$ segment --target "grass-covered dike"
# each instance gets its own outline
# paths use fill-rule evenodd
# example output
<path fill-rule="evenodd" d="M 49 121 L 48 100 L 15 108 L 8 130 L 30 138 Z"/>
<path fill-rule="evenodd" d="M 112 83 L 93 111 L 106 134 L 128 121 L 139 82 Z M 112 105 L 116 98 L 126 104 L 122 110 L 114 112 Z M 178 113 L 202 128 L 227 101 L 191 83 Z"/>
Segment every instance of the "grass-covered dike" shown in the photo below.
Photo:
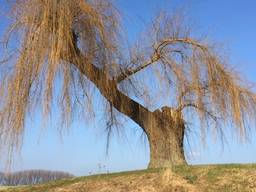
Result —
<path fill-rule="evenodd" d="M 29 191 L 38 192 L 82 192 L 139 192 L 170 192 L 174 191 L 181 192 L 192 191 L 212 192 L 210 191 L 229 192 L 256 192 L 256 164 L 226 164 L 222 165 L 207 165 L 185 166 L 177 166 L 170 169 L 152 169 L 136 171 L 124 172 L 89 176 L 55 181 L 43 184 L 31 186 L 11 187 L 4 187 L 0 188 L 0 192 L 31 192 Z"/>

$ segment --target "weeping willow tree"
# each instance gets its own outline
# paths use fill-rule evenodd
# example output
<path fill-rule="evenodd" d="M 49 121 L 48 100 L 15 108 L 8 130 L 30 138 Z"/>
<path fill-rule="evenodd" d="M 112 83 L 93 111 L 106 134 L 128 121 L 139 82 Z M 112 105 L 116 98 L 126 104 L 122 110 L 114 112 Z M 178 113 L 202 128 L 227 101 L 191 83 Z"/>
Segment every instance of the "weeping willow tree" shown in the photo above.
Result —
<path fill-rule="evenodd" d="M 256 97 L 246 82 L 235 72 L 231 68 L 222 54 L 223 50 L 205 41 L 195 38 L 190 30 L 178 15 L 160 14 L 154 21 L 139 41 L 127 49 L 121 34 L 118 12 L 110 2 L 103 0 L 15 0 L 11 5 L 11 23 L 4 38 L 5 49 L 11 50 L 10 55 L 1 63 L 0 98 L 0 134 L 1 148 L 7 147 L 9 152 L 20 147 L 25 129 L 25 122 L 27 114 L 36 109 L 42 109 L 42 113 L 46 117 L 50 116 L 54 104 L 56 85 L 59 92 L 57 102 L 62 111 L 61 118 L 63 123 L 71 122 L 73 112 L 79 108 L 85 113 L 92 114 L 94 109 L 93 104 L 97 96 L 91 93 L 91 88 L 95 87 L 106 104 L 105 112 L 107 135 L 111 133 L 113 126 L 119 127 L 117 115 L 123 115 L 136 123 L 147 137 L 150 148 L 150 160 L 149 167 L 162 167 L 186 163 L 184 152 L 184 137 L 191 128 L 186 117 L 192 116 L 200 120 L 202 137 L 210 128 L 222 134 L 228 122 L 232 124 L 232 128 L 241 138 L 245 138 L 249 129 L 248 125 L 255 120 L 256 112 Z M 151 102 L 160 102 L 165 103 L 157 108 L 152 107 Z M 61 82 L 56 84 L 56 79 Z"/>

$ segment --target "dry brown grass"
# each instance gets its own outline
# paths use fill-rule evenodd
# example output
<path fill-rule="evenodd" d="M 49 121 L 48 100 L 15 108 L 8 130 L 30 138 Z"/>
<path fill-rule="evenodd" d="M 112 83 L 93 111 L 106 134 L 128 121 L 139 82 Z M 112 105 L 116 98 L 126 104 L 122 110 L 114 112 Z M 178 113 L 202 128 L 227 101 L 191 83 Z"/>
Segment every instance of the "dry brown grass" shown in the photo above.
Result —
<path fill-rule="evenodd" d="M 174 173 L 170 170 L 165 170 L 162 174 L 156 173 L 141 174 L 139 175 L 134 174 L 130 175 L 122 176 L 117 177 L 103 180 L 99 179 L 98 182 L 92 180 L 87 182 L 81 181 L 68 186 L 63 187 L 59 187 L 50 191 L 57 192 L 62 192 L 60 191 L 67 192 L 77 192 L 81 191 L 92 192 L 96 191 L 99 192 L 130 192 L 128 191 L 137 192 L 174 192 L 178 191 L 191 192 L 197 192 L 196 188 L 190 184 L 188 184 L 186 180 Z"/>

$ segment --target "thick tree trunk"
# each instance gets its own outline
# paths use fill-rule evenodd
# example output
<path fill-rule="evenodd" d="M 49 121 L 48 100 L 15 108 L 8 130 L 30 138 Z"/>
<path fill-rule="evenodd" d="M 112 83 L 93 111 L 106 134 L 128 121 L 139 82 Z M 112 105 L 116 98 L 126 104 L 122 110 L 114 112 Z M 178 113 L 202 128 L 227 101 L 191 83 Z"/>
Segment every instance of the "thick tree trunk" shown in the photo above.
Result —
<path fill-rule="evenodd" d="M 186 164 L 184 153 L 183 145 L 184 133 L 185 128 L 183 119 L 182 119 L 180 114 L 177 113 L 170 110 L 166 110 L 162 112 L 159 111 L 152 113 L 151 117 L 147 119 L 145 125 L 148 126 L 144 129 L 148 131 L 147 133 L 150 147 L 150 161 L 148 167 L 149 168 L 170 167 L 174 165 L 179 165 Z"/>
<path fill-rule="evenodd" d="M 148 167 L 151 168 L 166 167 L 170 167 L 174 165 L 179 165 L 186 164 L 183 147 L 183 144 L 181 145 L 179 140 L 182 138 L 177 138 L 177 135 L 174 133 L 165 134 L 160 129 L 158 135 L 153 136 L 149 139 L 150 149 L 150 161 Z"/>

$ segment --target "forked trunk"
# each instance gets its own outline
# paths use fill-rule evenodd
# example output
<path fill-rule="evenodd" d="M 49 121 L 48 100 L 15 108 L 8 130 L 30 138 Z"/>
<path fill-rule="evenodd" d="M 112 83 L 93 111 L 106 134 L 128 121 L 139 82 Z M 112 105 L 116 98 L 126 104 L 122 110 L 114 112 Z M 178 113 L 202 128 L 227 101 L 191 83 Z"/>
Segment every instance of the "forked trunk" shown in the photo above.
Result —
<path fill-rule="evenodd" d="M 143 125 L 148 126 L 144 129 L 148 132 L 147 134 L 149 142 L 150 148 L 150 161 L 148 167 L 149 168 L 170 167 L 174 165 L 179 165 L 186 164 L 183 147 L 184 147 L 183 143 L 185 126 L 181 114 L 179 114 L 169 108 L 167 108 L 161 112 L 159 111 L 153 113 L 149 118 L 145 119 L 147 122 Z"/>

